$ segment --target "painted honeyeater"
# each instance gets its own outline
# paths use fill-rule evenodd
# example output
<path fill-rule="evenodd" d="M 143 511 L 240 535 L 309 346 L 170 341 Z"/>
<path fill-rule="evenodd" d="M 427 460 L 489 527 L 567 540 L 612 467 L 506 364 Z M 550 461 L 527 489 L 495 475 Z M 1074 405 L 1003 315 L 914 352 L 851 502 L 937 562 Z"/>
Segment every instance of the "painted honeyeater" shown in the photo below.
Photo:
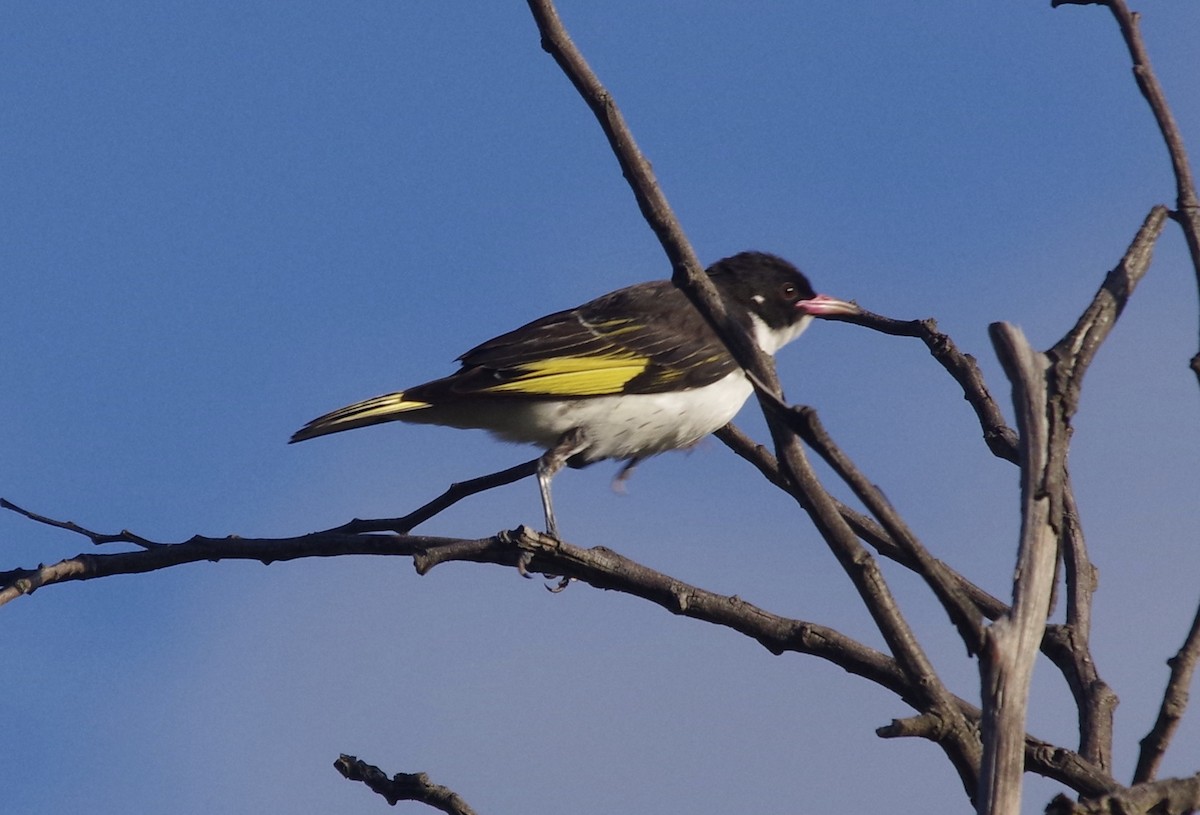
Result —
<path fill-rule="evenodd" d="M 752 393 L 752 385 L 716 333 L 681 290 L 667 280 L 638 284 L 606 294 L 577 307 L 551 314 L 474 347 L 459 358 L 460 370 L 446 377 L 343 407 L 312 420 L 291 437 L 291 442 L 392 421 L 484 429 L 505 440 L 536 445 L 546 451 L 539 461 L 537 472 L 548 534 L 558 537 L 550 491 L 550 478 L 564 466 L 581 467 L 606 458 L 626 461 L 623 475 L 640 460 L 667 451 L 689 447 L 730 421 Z M 787 260 L 762 252 L 744 252 L 718 261 L 706 270 L 732 319 L 743 327 L 763 351 L 772 354 L 802 333 L 815 316 L 857 313 L 855 304 L 816 293 L 805 276 Z"/>

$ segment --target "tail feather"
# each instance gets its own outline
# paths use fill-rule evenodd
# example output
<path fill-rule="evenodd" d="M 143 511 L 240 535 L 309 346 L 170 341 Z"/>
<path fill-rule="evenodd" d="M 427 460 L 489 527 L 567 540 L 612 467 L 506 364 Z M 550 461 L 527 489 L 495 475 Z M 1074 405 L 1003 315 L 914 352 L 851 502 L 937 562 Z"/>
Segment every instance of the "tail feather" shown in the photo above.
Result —
<path fill-rule="evenodd" d="M 316 437 L 352 429 L 400 419 L 404 413 L 429 407 L 429 403 L 406 398 L 404 392 L 397 392 L 368 399 L 336 410 L 312 420 L 290 437 L 289 443 L 295 443 Z"/>

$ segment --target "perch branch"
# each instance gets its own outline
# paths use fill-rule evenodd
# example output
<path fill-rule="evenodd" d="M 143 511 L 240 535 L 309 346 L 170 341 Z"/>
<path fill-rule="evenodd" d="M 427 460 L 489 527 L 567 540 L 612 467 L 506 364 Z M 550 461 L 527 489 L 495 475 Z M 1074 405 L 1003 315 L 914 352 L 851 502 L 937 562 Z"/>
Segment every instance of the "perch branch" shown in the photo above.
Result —
<path fill-rule="evenodd" d="M 734 596 L 723 596 L 688 584 L 644 566 L 603 547 L 583 549 L 522 527 L 490 538 L 472 540 L 380 534 L 358 535 L 319 533 L 292 538 L 272 539 L 195 537 L 180 543 L 162 543 L 149 550 L 106 554 L 84 554 L 38 569 L 0 572 L 0 604 L 44 586 L 121 574 L 137 574 L 189 563 L 235 559 L 274 563 L 306 557 L 325 557 L 356 554 L 411 557 L 420 575 L 441 563 L 456 561 L 516 567 L 526 558 L 535 570 L 573 577 L 596 588 L 613 590 L 648 600 L 673 613 L 728 628 L 752 638 L 773 654 L 796 653 L 818 657 L 891 691 L 919 712 L 922 694 L 915 691 L 893 658 L 822 625 L 779 616 Z M 1024 747 L 1028 768 L 1086 795 L 1099 796 L 1119 788 L 1116 781 L 1072 751 L 1029 736 Z M 955 697 L 952 703 L 971 728 L 977 728 L 981 711 L 966 701 Z M 32 519 L 40 517 L 26 511 L 21 513 Z"/>

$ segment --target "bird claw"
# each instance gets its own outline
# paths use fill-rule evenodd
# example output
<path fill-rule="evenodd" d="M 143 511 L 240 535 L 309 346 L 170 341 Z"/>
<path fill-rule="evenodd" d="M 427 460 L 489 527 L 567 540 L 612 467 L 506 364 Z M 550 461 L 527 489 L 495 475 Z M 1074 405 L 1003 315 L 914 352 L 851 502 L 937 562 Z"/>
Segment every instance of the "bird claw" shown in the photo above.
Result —
<path fill-rule="evenodd" d="M 558 583 L 555 585 L 546 584 L 545 587 L 550 593 L 560 593 L 568 587 L 573 580 L 573 578 L 564 576 L 559 578 Z"/>
<path fill-rule="evenodd" d="M 534 553 L 529 551 L 522 551 L 519 555 L 516 564 L 519 574 L 526 579 L 533 579 L 534 575 L 530 570 Z M 542 576 L 548 579 L 553 579 L 557 577 L 558 581 L 556 585 L 546 584 L 545 588 L 552 593 L 561 593 L 571 583 L 573 579 L 569 577 L 560 577 L 545 574 Z"/>

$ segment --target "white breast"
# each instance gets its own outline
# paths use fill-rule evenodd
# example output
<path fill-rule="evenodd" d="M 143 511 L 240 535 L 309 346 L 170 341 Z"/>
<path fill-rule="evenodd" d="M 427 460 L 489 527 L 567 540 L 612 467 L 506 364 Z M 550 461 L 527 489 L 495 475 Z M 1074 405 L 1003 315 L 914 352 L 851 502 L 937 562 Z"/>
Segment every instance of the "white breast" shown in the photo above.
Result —
<path fill-rule="evenodd" d="M 486 429 L 504 440 L 537 445 L 545 449 L 553 447 L 564 433 L 576 427 L 582 427 L 590 446 L 582 455 L 588 460 L 641 458 L 670 450 L 689 447 L 732 419 L 753 391 L 742 371 L 738 370 L 705 387 L 669 393 L 618 395 L 546 402 L 523 400 L 492 401 L 489 405 L 476 404 L 468 411 L 447 410 L 448 406 L 415 411 L 401 417 L 404 421 Z"/>

